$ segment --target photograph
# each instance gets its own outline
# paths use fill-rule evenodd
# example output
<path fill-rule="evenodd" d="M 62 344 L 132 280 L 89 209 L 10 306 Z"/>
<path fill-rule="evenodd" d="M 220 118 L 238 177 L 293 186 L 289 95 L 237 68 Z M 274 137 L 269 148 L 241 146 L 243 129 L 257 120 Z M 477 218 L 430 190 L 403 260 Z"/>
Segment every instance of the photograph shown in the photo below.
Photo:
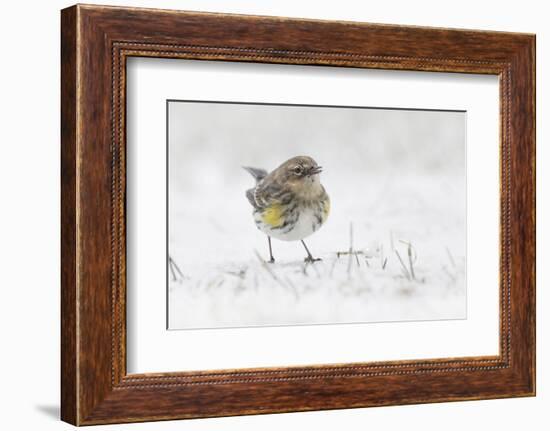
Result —
<path fill-rule="evenodd" d="M 465 319 L 467 315 L 466 259 L 466 111 L 430 110 L 378 107 L 281 104 L 183 100 L 167 100 L 167 326 L 169 330 Z"/>

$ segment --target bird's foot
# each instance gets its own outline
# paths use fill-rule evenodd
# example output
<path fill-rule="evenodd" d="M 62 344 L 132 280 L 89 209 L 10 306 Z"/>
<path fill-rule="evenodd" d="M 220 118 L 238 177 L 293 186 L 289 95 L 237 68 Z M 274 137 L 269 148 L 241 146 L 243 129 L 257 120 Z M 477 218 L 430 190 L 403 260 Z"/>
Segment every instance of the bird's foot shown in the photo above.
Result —
<path fill-rule="evenodd" d="M 311 256 L 307 256 L 304 260 L 305 263 L 313 263 L 318 261 L 322 261 L 322 259 L 320 258 L 314 258 Z"/>
<path fill-rule="evenodd" d="M 267 262 L 267 263 L 271 263 L 271 264 L 275 263 L 275 260 L 272 256 Z"/>

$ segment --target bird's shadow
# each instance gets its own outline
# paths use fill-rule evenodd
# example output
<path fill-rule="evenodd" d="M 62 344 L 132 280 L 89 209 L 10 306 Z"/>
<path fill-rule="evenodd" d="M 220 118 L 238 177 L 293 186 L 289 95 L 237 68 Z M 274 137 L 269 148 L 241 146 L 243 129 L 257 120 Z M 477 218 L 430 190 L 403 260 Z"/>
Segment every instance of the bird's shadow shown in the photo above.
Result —
<path fill-rule="evenodd" d="M 40 412 L 44 415 L 49 417 L 52 419 L 60 420 L 60 409 L 58 405 L 37 405 L 36 404 L 35 409 Z"/>

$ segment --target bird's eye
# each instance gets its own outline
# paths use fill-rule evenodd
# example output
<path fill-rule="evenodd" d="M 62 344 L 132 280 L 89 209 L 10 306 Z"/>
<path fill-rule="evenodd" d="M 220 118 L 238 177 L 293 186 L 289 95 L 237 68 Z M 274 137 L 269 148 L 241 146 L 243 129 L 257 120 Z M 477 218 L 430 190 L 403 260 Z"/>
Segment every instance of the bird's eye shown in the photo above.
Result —
<path fill-rule="evenodd" d="M 302 166 L 299 165 L 294 168 L 294 173 L 297 174 L 301 174 L 303 170 Z"/>

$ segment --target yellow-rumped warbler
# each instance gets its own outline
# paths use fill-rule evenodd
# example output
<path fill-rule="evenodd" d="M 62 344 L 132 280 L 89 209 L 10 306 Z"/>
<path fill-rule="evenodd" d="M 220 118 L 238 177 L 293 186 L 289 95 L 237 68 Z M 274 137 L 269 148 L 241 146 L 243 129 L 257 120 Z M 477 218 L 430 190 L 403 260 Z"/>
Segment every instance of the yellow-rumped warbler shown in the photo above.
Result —
<path fill-rule="evenodd" d="M 313 258 L 303 239 L 317 231 L 326 220 L 330 210 L 330 199 L 319 179 L 319 175 L 322 169 L 310 156 L 298 156 L 289 159 L 269 174 L 263 169 L 244 167 L 256 180 L 256 186 L 246 191 L 246 196 L 253 208 L 253 215 L 257 228 L 266 234 L 268 238 L 270 257 L 269 263 L 275 262 L 272 251 L 271 242 L 271 237 L 285 241 L 301 241 L 307 253 L 306 262 L 312 262 L 320 260 Z"/>

